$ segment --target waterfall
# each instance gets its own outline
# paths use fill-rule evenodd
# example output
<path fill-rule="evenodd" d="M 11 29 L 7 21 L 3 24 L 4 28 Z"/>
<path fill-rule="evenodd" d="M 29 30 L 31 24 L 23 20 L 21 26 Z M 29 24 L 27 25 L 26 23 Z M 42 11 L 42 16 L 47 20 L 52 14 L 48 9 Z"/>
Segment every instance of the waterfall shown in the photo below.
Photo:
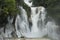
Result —
<path fill-rule="evenodd" d="M 50 38 L 54 40 L 59 40 L 60 39 L 60 34 L 59 35 L 60 31 L 58 29 L 59 27 L 58 25 L 57 26 L 55 21 L 51 19 L 52 21 L 49 20 L 45 24 L 46 18 L 47 18 L 46 15 L 47 15 L 47 11 L 45 7 L 42 6 L 39 6 L 39 7 L 32 7 L 32 3 L 33 3 L 32 0 L 24 0 L 25 4 L 28 5 L 28 7 L 30 7 L 31 10 L 31 15 L 30 15 L 30 18 L 28 18 L 27 11 L 23 8 L 23 6 L 20 6 L 18 7 L 20 11 L 20 14 L 17 14 L 17 16 L 16 15 L 15 26 L 13 26 L 12 22 L 13 23 L 13 19 L 14 19 L 14 17 L 10 18 L 10 16 L 8 16 L 8 23 L 5 25 L 6 28 L 5 28 L 5 33 L 4 33 L 4 27 L 3 28 L 0 28 L 0 38 L 2 38 L 2 40 L 3 40 L 4 37 L 13 37 L 13 34 L 17 35 L 18 38 L 25 37 L 25 38 L 42 38 L 47 35 Z M 31 22 L 33 24 L 30 26 L 29 22 Z M 14 27 L 16 28 L 14 29 Z M 28 21 L 28 20 L 30 20 Z M 15 30 L 15 29 L 17 29 Z M 13 34 L 12 34 L 13 33 Z M 15 34 L 16 33 L 16 34 Z"/>
<path fill-rule="evenodd" d="M 13 21 L 13 16 L 12 19 L 9 15 L 8 19 L 8 23 L 6 24 L 5 33 L 5 37 L 12 37 L 11 33 L 14 31 L 14 26 L 12 25 Z"/>
<path fill-rule="evenodd" d="M 31 14 L 32 26 L 32 30 L 30 31 L 34 32 L 37 32 L 38 30 L 37 23 L 39 15 L 39 13 L 36 13 L 36 8 L 32 7 L 31 10 L 32 16 Z"/>
<path fill-rule="evenodd" d="M 30 8 L 32 5 L 32 0 L 24 0 L 24 1 Z"/>
<path fill-rule="evenodd" d="M 13 17 L 8 16 L 8 23 L 4 27 L 0 28 L 0 38 L 1 38 L 1 40 L 4 40 L 4 38 L 9 38 L 12 37 L 11 33 L 14 31 L 14 26 L 12 25 L 12 22 L 13 22 Z M 5 27 L 5 28 L 4 28 Z"/>
<path fill-rule="evenodd" d="M 16 35 L 17 33 L 18 37 L 22 37 L 23 36 L 29 38 L 36 38 L 45 36 L 47 33 L 47 29 L 45 27 L 45 20 L 44 22 L 46 13 L 45 10 L 45 8 L 40 6 L 41 7 L 31 7 L 31 16 L 32 26 L 30 31 L 29 25 L 30 25 L 28 21 L 27 13 L 23 7 L 21 6 L 18 7 L 22 10 L 20 10 L 21 12 L 20 16 L 18 13 L 15 24 L 16 26 Z M 38 26 L 38 24 L 39 24 L 39 25 Z"/>
<path fill-rule="evenodd" d="M 35 30 L 36 31 L 38 30 L 38 28 L 40 28 L 39 30 L 43 28 L 46 27 L 44 26 L 45 25 L 45 21 L 44 21 L 46 16 L 45 8 L 44 7 L 31 7 L 31 20 L 32 20 L 32 24 L 33 24 L 32 28 L 35 28 L 31 30 Z M 37 27 L 39 27 L 37 28 Z M 36 28 L 35 27 L 36 27 Z M 34 31 L 33 32 L 34 32 Z"/>
<path fill-rule="evenodd" d="M 16 25 L 16 31 L 19 31 L 17 32 L 18 37 L 20 36 L 20 37 L 23 36 L 27 38 L 41 38 L 44 37 L 46 34 L 49 37 L 53 39 L 59 40 L 59 37 L 58 34 L 56 33 L 56 30 L 59 27 L 56 25 L 55 21 L 49 21 L 48 19 L 47 23 L 45 23 L 46 15 L 47 14 L 46 9 L 43 6 L 40 6 L 40 7 L 32 7 L 32 2 L 30 2 L 31 0 L 24 0 L 25 3 L 26 3 L 26 5 L 28 5 L 30 8 L 31 10 L 30 20 L 32 22 L 32 26 L 30 26 L 31 27 L 31 30 L 30 30 L 29 26 L 30 25 L 29 23 L 28 20 L 29 19 L 27 15 L 27 11 L 25 11 L 25 9 L 22 6 L 19 6 L 20 9 L 22 9 L 20 10 L 21 11 L 21 14 L 20 15 L 19 14 L 17 15 L 16 22 L 15 22 L 15 25 Z M 17 29 L 20 28 L 20 29 Z M 17 28 L 17 27 L 19 27 Z M 18 32 L 20 32 L 18 33 Z M 20 33 L 20 34 L 19 34 Z"/>
<path fill-rule="evenodd" d="M 45 21 L 44 20 L 45 20 L 45 14 L 46 14 L 45 9 L 44 7 L 31 7 L 31 21 L 32 21 L 32 27 L 31 27 L 31 32 L 29 32 L 25 34 L 25 37 L 27 37 L 27 38 L 39 38 L 45 36 L 47 34 L 47 29 L 45 28 L 45 25 L 43 25 Z M 38 26 L 38 22 L 39 22 L 39 26 Z M 43 28 L 41 29 L 41 28 Z M 27 34 L 29 34 L 27 35 Z M 44 16 L 44 17 L 43 16 Z M 43 21 L 44 21 L 44 22 Z M 41 27 L 42 26 L 42 27 Z M 44 27 L 43 27 L 44 26 Z"/>
<path fill-rule="evenodd" d="M 29 24 L 26 11 L 22 8 L 24 7 L 20 7 L 19 5 L 19 7 L 21 10 L 21 14 L 19 15 L 17 15 L 16 21 L 15 26 L 16 24 L 16 31 L 19 31 L 17 33 L 18 37 L 25 36 L 24 35 L 25 33 L 30 32 L 29 28 Z M 17 27 L 18 27 L 18 28 L 17 29 Z M 19 35 L 19 33 L 20 33 L 20 34 Z M 21 35 L 22 36 L 20 36 L 20 35 Z"/>
<path fill-rule="evenodd" d="M 46 25 L 48 32 L 48 37 L 49 37 L 53 40 L 59 40 L 60 38 L 59 39 L 60 35 L 58 34 L 56 33 L 58 33 L 57 30 L 59 27 L 60 26 L 56 25 L 57 24 L 53 21 L 48 21 Z"/>

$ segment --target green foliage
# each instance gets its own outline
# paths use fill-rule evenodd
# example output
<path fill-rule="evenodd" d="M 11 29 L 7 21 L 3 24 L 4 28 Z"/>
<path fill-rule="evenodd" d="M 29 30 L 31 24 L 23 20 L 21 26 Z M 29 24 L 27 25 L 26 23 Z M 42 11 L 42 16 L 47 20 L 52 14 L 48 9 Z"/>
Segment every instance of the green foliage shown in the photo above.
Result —
<path fill-rule="evenodd" d="M 11 13 L 12 16 L 12 13 L 15 13 L 16 7 L 15 0 L 5 0 L 5 6 L 7 10 L 7 12 Z"/>
<path fill-rule="evenodd" d="M 1 6 L 0 6 L 3 12 L 3 13 L 10 14 L 11 15 L 16 14 L 17 11 L 16 4 L 15 0 L 1 0 L 1 4 L 0 2 Z"/>
<path fill-rule="evenodd" d="M 16 5 L 16 1 L 14 0 L 0 0 L 0 24 L 2 24 L 2 25 L 7 22 L 7 18 L 10 14 L 10 16 L 15 16 L 17 14 L 18 10 Z"/>

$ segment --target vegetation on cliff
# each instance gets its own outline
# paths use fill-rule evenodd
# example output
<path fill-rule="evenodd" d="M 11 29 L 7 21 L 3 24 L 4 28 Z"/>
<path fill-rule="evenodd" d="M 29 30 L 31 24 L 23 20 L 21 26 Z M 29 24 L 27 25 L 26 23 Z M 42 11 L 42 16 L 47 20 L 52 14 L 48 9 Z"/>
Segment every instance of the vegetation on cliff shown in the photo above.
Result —
<path fill-rule="evenodd" d="M 29 17 L 30 13 L 30 7 L 27 6 L 23 1 L 24 0 L 0 0 L 0 24 L 6 24 L 7 22 L 7 17 L 10 16 L 16 16 L 17 13 L 19 13 L 18 6 L 17 8 L 18 5 L 23 6 L 23 7 L 27 12 Z M 42 6 L 46 7 L 49 17 L 50 16 L 55 19 L 59 20 L 60 18 L 60 0 L 32 0 L 33 2 L 33 6 Z"/>

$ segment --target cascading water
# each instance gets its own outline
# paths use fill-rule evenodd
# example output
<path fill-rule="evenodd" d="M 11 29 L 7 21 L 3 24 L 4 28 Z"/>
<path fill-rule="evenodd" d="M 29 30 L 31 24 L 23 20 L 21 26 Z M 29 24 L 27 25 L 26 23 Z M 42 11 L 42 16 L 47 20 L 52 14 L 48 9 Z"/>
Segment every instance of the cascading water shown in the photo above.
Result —
<path fill-rule="evenodd" d="M 17 15 L 16 19 L 15 23 L 16 21 L 15 25 L 16 31 L 17 36 L 20 37 L 21 37 L 21 33 L 19 29 L 20 29 L 18 25 L 21 23 L 21 19 L 19 15 Z"/>
<path fill-rule="evenodd" d="M 45 8 L 44 7 L 31 7 L 31 21 L 32 21 L 32 27 L 31 27 L 31 32 L 25 34 L 25 37 L 27 37 L 27 38 L 39 38 L 39 37 L 42 37 L 45 36 L 47 34 L 47 30 L 43 24 L 45 22 L 44 19 L 45 19 L 45 15 L 46 13 L 45 13 Z M 39 26 L 38 26 L 38 22 L 39 22 Z M 44 17 L 41 17 L 44 16 Z M 37 11 L 37 10 L 39 10 Z M 43 28 L 41 29 L 41 28 Z M 44 21 L 44 22 L 43 21 Z M 42 23 L 41 22 L 42 22 Z M 42 25 L 43 25 L 43 26 Z M 41 26 L 42 26 L 42 27 Z M 43 27 L 44 26 L 44 27 Z M 28 35 L 27 35 L 28 34 Z"/>
<path fill-rule="evenodd" d="M 12 24 L 13 20 L 13 16 L 11 19 L 10 16 L 8 16 L 8 23 L 2 28 L 0 28 L 0 40 L 6 40 L 4 38 L 8 37 L 6 38 L 12 37 L 11 33 L 14 31 L 14 26 Z M 9 40 L 8 38 L 7 40 Z M 5 28 L 4 29 L 4 27 L 5 27 Z"/>
<path fill-rule="evenodd" d="M 9 15 L 8 20 L 8 24 L 6 24 L 5 33 L 5 37 L 12 37 L 11 33 L 14 31 L 14 26 L 12 24 L 13 20 L 13 16 L 11 19 Z"/>
<path fill-rule="evenodd" d="M 30 8 L 32 5 L 32 0 L 24 0 L 24 1 Z"/>
<path fill-rule="evenodd" d="M 55 40 L 59 40 L 60 39 L 60 35 L 58 31 L 57 31 L 59 27 L 60 26 L 56 25 L 55 21 L 49 21 L 49 19 L 47 23 L 45 23 L 45 21 L 47 12 L 46 12 L 45 8 L 41 6 L 39 7 L 32 7 L 32 3 L 31 0 L 24 0 L 24 1 L 26 4 L 27 5 L 30 7 L 31 11 L 30 20 L 32 24 L 32 25 L 33 26 L 28 26 L 30 25 L 28 20 L 30 19 L 28 18 L 26 10 L 21 6 L 19 6 L 20 12 L 21 12 L 20 15 L 18 13 L 17 15 L 15 23 L 16 35 L 17 35 L 19 39 L 21 37 L 32 38 L 41 38 L 45 36 L 46 35 L 51 38 Z M 5 33 L 4 32 L 4 28 L 1 28 L 0 31 L 0 38 L 2 38 L 2 40 L 3 40 L 3 37 L 13 37 L 12 32 L 14 32 L 15 30 L 14 31 L 14 26 L 12 25 L 13 19 L 14 18 L 10 19 L 10 17 L 8 17 L 8 24 L 6 24 Z M 29 27 L 30 27 L 32 28 L 30 29 Z"/>
<path fill-rule="evenodd" d="M 30 20 L 32 22 L 32 27 L 31 27 L 31 30 L 29 29 L 29 26 L 30 24 L 28 24 L 29 23 L 28 20 L 27 20 L 28 18 L 27 18 L 27 14 L 26 14 L 27 12 L 23 9 L 23 7 L 20 6 L 20 9 L 21 9 L 21 15 L 19 15 L 18 19 L 16 19 L 18 22 L 17 21 L 15 25 L 17 25 L 16 27 L 18 27 L 18 23 L 19 23 L 20 31 L 22 33 L 20 35 L 28 38 L 38 38 L 38 37 L 40 38 L 43 37 L 43 36 L 48 35 L 48 37 L 52 37 L 53 39 L 59 40 L 59 36 L 57 35 L 56 30 L 57 29 L 57 25 L 55 24 L 55 22 L 52 22 L 52 21 L 51 22 L 49 21 L 47 22 L 47 24 L 45 24 L 45 19 L 47 18 L 45 16 L 46 16 L 46 13 L 47 13 L 44 7 L 40 6 L 40 7 L 31 7 L 32 6 L 32 2 L 30 2 L 31 0 L 24 0 L 25 3 L 26 3 L 30 8 L 31 9 L 31 17 L 30 17 Z M 51 34 L 52 36 L 50 36 Z M 20 23 L 19 22 L 20 21 Z M 27 25 L 25 26 L 25 25 Z M 17 30 L 18 31 L 18 29 Z M 51 29 L 53 29 L 51 30 Z M 26 32 L 26 31 L 28 31 Z M 52 31 L 54 31 L 52 32 Z M 54 35 L 56 35 L 54 36 Z M 17 15 L 18 16 L 18 15 Z M 19 20 L 19 21 L 18 21 Z M 27 30 L 26 30 L 27 29 Z M 56 37 L 55 37 L 56 36 Z"/>
<path fill-rule="evenodd" d="M 32 30 L 31 30 L 33 33 L 38 31 L 39 30 L 37 26 L 37 23 L 40 11 L 39 13 L 36 13 L 36 9 L 37 8 L 33 7 L 31 9 L 32 16 L 31 14 L 32 26 Z"/>
<path fill-rule="evenodd" d="M 46 28 L 43 30 L 40 29 L 45 27 L 44 24 L 45 20 L 44 22 L 46 13 L 45 10 L 45 8 L 43 7 L 30 7 L 31 9 L 31 16 L 32 26 L 30 31 L 29 26 L 27 18 L 27 12 L 22 8 L 24 7 L 19 6 L 19 7 L 21 10 L 21 15 L 19 15 L 21 16 L 17 15 L 17 19 L 15 20 L 17 20 L 15 26 L 16 24 L 16 28 L 18 32 L 17 32 L 18 37 L 20 36 L 18 35 L 22 35 L 19 37 L 23 36 L 29 38 L 33 38 L 42 37 L 47 34 L 47 29 Z M 18 27 L 21 29 L 19 31 L 18 30 L 17 26 Z M 20 32 L 20 34 L 18 33 L 19 32 Z M 25 0 L 24 2 L 26 2 Z M 30 4 L 29 3 L 29 5 L 30 5 Z M 39 25 L 38 26 L 38 24 L 39 24 Z M 26 33 L 26 31 L 27 31 L 27 32 Z"/>
<path fill-rule="evenodd" d="M 49 37 L 53 40 L 59 40 L 60 38 L 59 39 L 60 35 L 58 34 L 56 33 L 58 33 L 57 30 L 59 27 L 60 26 L 56 25 L 57 24 L 53 21 L 48 21 L 46 25 L 48 32 L 47 30 L 48 34 L 48 38 Z"/>
<path fill-rule="evenodd" d="M 21 9 L 21 14 L 20 15 L 17 15 L 17 18 L 16 18 L 16 24 L 15 25 L 16 25 L 16 28 L 18 32 L 17 32 L 18 37 L 24 36 L 24 34 L 31 31 L 29 30 L 29 24 L 27 19 L 27 14 L 26 14 L 26 11 L 23 9 L 23 7 L 20 7 L 20 6 L 19 7 Z M 19 32 L 21 33 L 19 34 Z M 17 27 L 18 27 L 18 28 Z M 20 35 L 21 35 L 21 36 Z"/>
<path fill-rule="evenodd" d="M 41 29 L 45 27 L 45 21 L 44 21 L 46 16 L 45 8 L 44 7 L 31 7 L 31 12 L 33 13 L 31 14 L 32 24 L 33 24 L 33 27 L 36 27 L 37 28 L 37 27 L 40 27 L 39 31 Z M 37 30 L 37 29 L 34 29 Z M 37 10 L 39 10 L 37 11 Z M 33 30 L 33 29 L 32 30 Z M 34 31 L 33 31 L 34 32 Z"/>

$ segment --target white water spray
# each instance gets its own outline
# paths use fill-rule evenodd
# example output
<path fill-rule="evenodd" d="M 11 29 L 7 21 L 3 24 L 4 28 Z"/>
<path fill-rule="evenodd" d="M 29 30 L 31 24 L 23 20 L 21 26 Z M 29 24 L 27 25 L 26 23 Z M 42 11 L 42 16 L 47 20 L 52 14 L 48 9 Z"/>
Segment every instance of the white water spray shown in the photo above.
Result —
<path fill-rule="evenodd" d="M 24 1 L 30 8 L 32 6 L 32 2 L 31 1 L 33 0 L 24 0 Z"/>
<path fill-rule="evenodd" d="M 8 23 L 6 24 L 5 33 L 5 37 L 12 37 L 11 33 L 14 31 L 14 26 L 12 24 L 13 20 L 13 16 L 11 19 L 9 15 L 8 19 Z"/>
<path fill-rule="evenodd" d="M 19 8 L 21 12 L 20 16 L 19 13 L 16 18 L 15 25 L 16 30 L 16 34 L 18 37 L 19 38 L 23 36 L 23 37 L 30 38 L 41 38 L 45 36 L 46 35 L 51 38 L 55 40 L 59 40 L 60 39 L 60 35 L 57 33 L 57 29 L 60 27 L 57 25 L 56 24 L 54 21 L 48 21 L 47 24 L 45 24 L 46 14 L 47 13 L 44 7 L 40 6 L 41 7 L 32 7 L 31 8 L 32 4 L 31 0 L 24 0 L 24 1 L 26 4 L 27 5 L 30 7 L 31 11 L 30 19 L 32 23 L 32 25 L 31 27 L 30 25 L 31 29 L 30 31 L 29 24 L 30 26 L 28 19 L 30 18 L 28 18 L 26 10 L 21 6 L 19 6 Z M 3 32 L 4 28 L 2 28 L 0 29 L 1 31 L 0 30 L 1 35 L 0 35 L 2 38 L 2 40 L 3 40 L 3 37 L 12 37 L 11 33 L 14 31 L 14 28 L 12 24 L 13 20 L 13 17 L 12 19 L 8 18 L 8 24 L 6 26 L 5 33 Z"/>
<path fill-rule="evenodd" d="M 29 23 L 28 22 L 26 11 L 23 9 L 23 7 L 19 7 L 21 9 L 21 15 L 17 15 L 17 19 L 16 19 L 16 22 L 15 25 L 16 25 L 16 33 L 17 33 L 18 37 L 24 36 L 24 34 L 31 31 L 29 30 Z M 19 27 L 17 28 L 17 27 Z M 22 35 L 20 36 L 20 35 Z M 19 28 L 19 29 L 18 29 Z"/>

